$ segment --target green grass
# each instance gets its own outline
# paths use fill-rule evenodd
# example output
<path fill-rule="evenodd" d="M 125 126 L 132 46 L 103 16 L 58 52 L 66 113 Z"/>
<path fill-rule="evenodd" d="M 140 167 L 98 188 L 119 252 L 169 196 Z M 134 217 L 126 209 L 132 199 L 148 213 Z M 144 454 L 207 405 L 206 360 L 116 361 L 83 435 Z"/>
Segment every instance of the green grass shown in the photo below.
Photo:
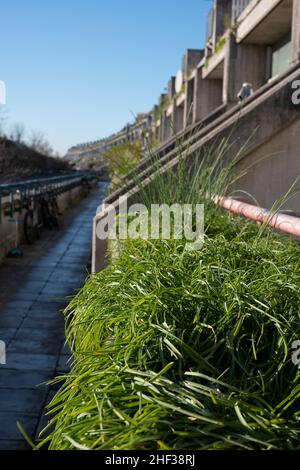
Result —
<path fill-rule="evenodd" d="M 294 244 L 284 243 L 275 237 L 262 240 L 254 245 L 249 239 L 255 227 L 244 228 L 243 233 L 233 236 L 234 231 L 229 220 L 227 234 L 208 235 L 203 249 L 198 252 L 185 252 L 178 242 L 129 242 L 114 265 L 89 280 L 82 291 L 71 303 L 68 318 L 68 339 L 75 353 L 72 371 L 51 405 L 56 408 L 56 428 L 52 435 L 51 449 L 64 449 L 84 447 L 96 449 L 129 449 L 158 448 L 183 449 L 226 448 L 264 449 L 299 448 L 299 400 L 300 392 L 299 371 L 291 362 L 292 342 L 300 336 L 299 311 L 300 279 L 298 266 L 299 250 Z"/>
<path fill-rule="evenodd" d="M 119 256 L 114 258 L 107 269 L 89 279 L 82 290 L 72 301 L 66 313 L 67 337 L 73 352 L 72 370 L 63 380 L 61 387 L 51 404 L 51 411 L 56 413 L 51 423 L 54 428 L 42 444 L 49 444 L 50 449 L 281 449 L 300 449 L 300 371 L 291 361 L 293 341 L 300 339 L 300 321 L 299 308 L 300 292 L 299 247 L 295 242 L 266 228 L 261 231 L 255 224 L 230 215 L 213 205 L 211 198 L 215 193 L 224 194 L 230 183 L 229 172 L 220 166 L 223 149 L 221 145 L 217 159 L 209 158 L 190 171 L 180 159 L 177 167 L 165 174 L 158 168 L 153 182 L 140 192 L 141 202 L 197 202 L 205 204 L 205 243 L 201 251 L 186 251 L 184 241 L 173 240 L 139 241 L 123 241 Z"/>

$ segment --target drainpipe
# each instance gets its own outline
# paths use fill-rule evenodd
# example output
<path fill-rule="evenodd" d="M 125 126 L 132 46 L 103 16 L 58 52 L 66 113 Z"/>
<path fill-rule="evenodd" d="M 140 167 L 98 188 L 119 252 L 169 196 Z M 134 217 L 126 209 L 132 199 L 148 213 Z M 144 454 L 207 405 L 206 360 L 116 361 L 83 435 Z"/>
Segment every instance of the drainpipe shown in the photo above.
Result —
<path fill-rule="evenodd" d="M 300 217 L 295 216 L 282 213 L 273 214 L 265 208 L 259 207 L 228 197 L 222 197 L 216 196 L 213 201 L 218 205 L 231 212 L 244 217 L 250 220 L 252 220 L 258 223 L 267 223 L 273 228 L 294 236 L 300 237 Z"/>

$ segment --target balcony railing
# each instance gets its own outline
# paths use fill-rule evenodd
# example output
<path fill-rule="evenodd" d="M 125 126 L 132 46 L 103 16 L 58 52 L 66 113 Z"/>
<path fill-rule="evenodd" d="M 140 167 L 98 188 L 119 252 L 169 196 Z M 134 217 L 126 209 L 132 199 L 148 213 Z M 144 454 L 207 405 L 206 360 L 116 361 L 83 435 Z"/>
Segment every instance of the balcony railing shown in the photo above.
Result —
<path fill-rule="evenodd" d="M 215 10 L 212 8 L 209 12 L 207 17 L 206 32 L 206 42 L 207 42 L 212 38 L 213 34 L 214 24 L 214 20 Z"/>
<path fill-rule="evenodd" d="M 235 21 L 242 12 L 248 5 L 252 0 L 232 0 L 232 22 L 236 22 Z"/>

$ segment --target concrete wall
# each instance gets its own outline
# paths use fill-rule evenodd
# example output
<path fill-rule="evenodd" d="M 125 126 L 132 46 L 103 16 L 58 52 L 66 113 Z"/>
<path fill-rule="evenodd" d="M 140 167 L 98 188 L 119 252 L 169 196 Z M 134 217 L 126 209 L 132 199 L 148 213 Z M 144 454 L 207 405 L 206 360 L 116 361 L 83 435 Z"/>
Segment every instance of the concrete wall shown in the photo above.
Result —
<path fill-rule="evenodd" d="M 240 189 L 249 193 L 253 196 L 260 206 L 270 209 L 276 200 L 277 200 L 287 193 L 300 175 L 300 160 L 299 156 L 300 142 L 300 120 L 298 120 L 279 132 L 266 142 L 245 156 L 236 168 L 236 173 L 240 174 L 247 169 L 247 174 L 240 179 L 236 184 L 236 189 Z M 284 204 L 284 208 L 300 212 L 300 193 L 290 199 Z M 299 180 L 294 188 L 300 190 L 300 182 Z M 250 197 L 249 202 L 252 202 Z"/>
<path fill-rule="evenodd" d="M 232 33 L 228 33 L 226 41 L 225 50 L 224 76 L 223 89 L 223 103 L 237 103 L 237 95 L 242 86 L 243 83 L 247 82 L 252 84 L 254 90 L 258 89 L 265 84 L 268 78 L 269 71 L 268 60 L 268 46 L 252 44 L 237 44 L 235 38 Z"/>
<path fill-rule="evenodd" d="M 299 0 L 293 0 L 293 8 L 292 29 L 292 55 L 291 59 L 293 64 L 297 63 L 300 59 L 300 4 Z"/>

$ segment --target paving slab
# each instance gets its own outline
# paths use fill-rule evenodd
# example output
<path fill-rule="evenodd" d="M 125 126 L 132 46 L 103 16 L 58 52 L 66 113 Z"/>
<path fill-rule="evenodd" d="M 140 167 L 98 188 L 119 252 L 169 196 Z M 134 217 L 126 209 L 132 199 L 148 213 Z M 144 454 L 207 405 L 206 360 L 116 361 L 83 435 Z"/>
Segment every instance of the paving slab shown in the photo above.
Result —
<path fill-rule="evenodd" d="M 26 316 L 31 316 L 35 314 L 35 312 L 38 312 L 43 315 L 46 316 L 47 312 L 55 312 L 55 313 L 57 317 L 62 314 L 61 313 L 65 307 L 66 303 L 65 301 L 57 300 L 53 300 L 51 303 L 48 296 L 48 301 L 43 300 L 43 298 L 38 297 L 38 299 L 33 303 Z"/>
<path fill-rule="evenodd" d="M 0 451 L 4 450 L 5 451 L 11 451 L 20 450 L 24 451 L 25 450 L 30 450 L 30 447 L 24 439 L 20 440 L 4 440 L 0 439 Z"/>
<path fill-rule="evenodd" d="M 0 336 L 1 340 L 7 342 L 11 340 L 17 333 L 17 328 L 12 328 L 8 327 L 6 328 L 0 327 Z"/>
<path fill-rule="evenodd" d="M 45 318 L 45 316 L 41 314 L 40 316 L 37 315 L 33 316 L 29 316 L 24 319 L 22 324 L 22 328 L 27 328 L 32 330 L 35 329 L 38 331 L 45 329 L 54 333 L 58 333 L 62 331 L 64 327 L 64 315 L 59 312 L 59 314 L 54 317 Z M 1 337 L 1 332 L 0 335 Z"/>
<path fill-rule="evenodd" d="M 15 313 L 13 310 L 12 312 L 8 311 L 4 311 L 4 312 L 0 314 L 0 328 L 6 328 L 4 329 L 11 328 L 18 328 L 22 323 L 24 319 L 24 316 L 20 313 Z"/>
<path fill-rule="evenodd" d="M 46 385 L 52 377 L 52 369 L 48 370 L 44 370 L 40 369 L 36 370 L 16 369 L 4 368 L 6 369 L 1 369 L 0 380 L 0 388 L 13 389 L 20 389 L 20 384 L 22 387 L 22 389 L 33 389 L 37 387 L 41 389 L 45 388 L 46 389 L 49 387 Z"/>
<path fill-rule="evenodd" d="M 13 440 L 17 441 L 22 441 L 22 435 L 17 426 L 18 421 L 29 436 L 34 435 L 35 427 L 36 429 L 38 419 L 38 415 L 34 414 L 23 414 L 19 412 L 0 412 L 1 435 L 6 437 L 1 441 L 8 441 Z"/>
<path fill-rule="evenodd" d="M 46 388 L 38 388 L 32 389 L 0 388 L 0 413 L 5 411 L 25 413 L 35 414 L 39 415 L 45 401 L 47 393 Z"/>
<path fill-rule="evenodd" d="M 17 292 L 14 296 L 15 300 L 19 300 L 23 301 L 23 300 L 27 301 L 27 300 L 31 302 L 36 300 L 39 294 L 39 293 L 38 289 L 36 292 L 27 292 L 23 290 L 24 291 Z"/>
<path fill-rule="evenodd" d="M 21 352 L 10 352 L 8 348 L 6 357 L 7 365 L 1 365 L 0 373 L 7 368 L 11 369 L 26 370 L 54 370 L 56 366 L 57 360 L 57 356 L 48 354 L 32 354 Z M 20 382 L 20 388 L 22 385 Z"/>
<path fill-rule="evenodd" d="M 17 339 L 12 339 L 9 344 L 7 350 L 7 354 L 13 353 L 32 354 L 39 354 L 41 350 L 44 355 L 52 355 L 56 356 L 60 349 L 59 338 L 51 339 L 39 337 L 40 338 L 32 338 L 29 336 Z"/>

